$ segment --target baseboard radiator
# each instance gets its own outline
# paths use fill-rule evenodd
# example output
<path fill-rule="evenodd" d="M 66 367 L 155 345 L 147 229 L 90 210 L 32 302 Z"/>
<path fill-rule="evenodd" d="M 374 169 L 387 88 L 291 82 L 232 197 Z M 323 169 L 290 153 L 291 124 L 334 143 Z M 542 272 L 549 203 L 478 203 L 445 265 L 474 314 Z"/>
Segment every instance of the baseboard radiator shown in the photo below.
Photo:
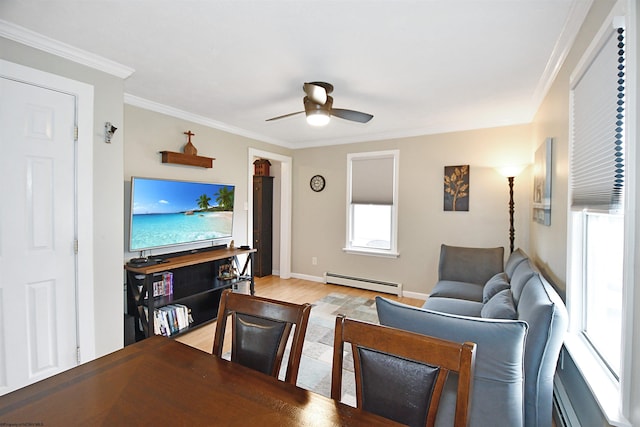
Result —
<path fill-rule="evenodd" d="M 374 291 L 402 296 L 402 284 L 398 283 L 387 282 L 364 278 L 350 276 L 327 272 L 325 275 L 325 283 L 347 286 Z"/>
<path fill-rule="evenodd" d="M 561 381 L 557 376 L 554 378 L 553 393 L 553 407 L 554 417 L 557 427 L 580 427 L 580 422 L 569 400 L 568 395 Z"/>

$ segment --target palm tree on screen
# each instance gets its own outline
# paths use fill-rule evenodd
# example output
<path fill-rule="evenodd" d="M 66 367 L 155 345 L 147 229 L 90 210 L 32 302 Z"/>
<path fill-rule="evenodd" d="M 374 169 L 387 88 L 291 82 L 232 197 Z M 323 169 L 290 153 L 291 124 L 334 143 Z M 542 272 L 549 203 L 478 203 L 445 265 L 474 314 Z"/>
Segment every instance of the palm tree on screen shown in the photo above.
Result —
<path fill-rule="evenodd" d="M 230 189 L 227 187 L 221 187 L 218 192 L 215 196 L 217 202 L 220 209 L 223 210 L 229 211 L 233 209 L 234 195 L 234 188 Z"/>
<path fill-rule="evenodd" d="M 205 210 L 209 207 L 209 203 L 211 200 L 212 199 L 205 194 L 203 194 L 196 200 L 200 209 Z"/>

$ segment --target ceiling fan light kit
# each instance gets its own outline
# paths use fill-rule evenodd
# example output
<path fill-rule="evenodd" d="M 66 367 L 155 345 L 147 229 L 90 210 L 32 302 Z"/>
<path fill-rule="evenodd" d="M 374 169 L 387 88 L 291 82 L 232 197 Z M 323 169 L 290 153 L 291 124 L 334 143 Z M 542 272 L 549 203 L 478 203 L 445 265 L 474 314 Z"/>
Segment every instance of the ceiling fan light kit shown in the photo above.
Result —
<path fill-rule="evenodd" d="M 309 96 L 304 97 L 304 104 L 307 123 L 313 126 L 324 126 L 328 124 L 330 120 L 330 110 L 333 102 L 333 98 L 325 94 L 324 98 L 325 101 L 322 105 L 316 102 Z M 305 86 L 309 84 L 305 84 Z"/>
<path fill-rule="evenodd" d="M 328 124 L 330 120 L 330 116 L 326 112 L 320 111 L 314 111 L 312 112 L 307 112 L 306 118 L 308 125 L 319 127 L 324 126 Z"/>
<path fill-rule="evenodd" d="M 267 121 L 271 121 L 280 119 L 303 113 L 304 112 L 307 119 L 307 123 L 313 126 L 323 126 L 329 123 L 331 116 L 335 116 L 345 120 L 366 123 L 372 119 L 373 115 L 357 111 L 344 109 L 332 109 L 333 99 L 329 94 L 333 92 L 333 85 L 325 82 L 312 82 L 303 84 L 303 89 L 306 95 L 303 99 L 304 109 L 306 110 L 287 114 L 267 119 Z"/>

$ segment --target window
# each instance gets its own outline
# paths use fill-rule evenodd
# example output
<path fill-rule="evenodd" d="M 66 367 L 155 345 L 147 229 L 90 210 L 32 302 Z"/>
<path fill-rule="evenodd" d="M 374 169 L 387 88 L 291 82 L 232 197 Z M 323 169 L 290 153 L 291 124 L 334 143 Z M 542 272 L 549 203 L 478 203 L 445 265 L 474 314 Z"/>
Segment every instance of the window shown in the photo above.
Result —
<path fill-rule="evenodd" d="M 346 157 L 348 162 L 347 217 L 347 234 L 345 251 L 383 256 L 397 256 L 397 178 L 399 151 L 394 149 L 389 151 L 350 154 Z"/>
<path fill-rule="evenodd" d="M 623 215 L 584 212 L 584 237 L 585 243 L 584 260 L 583 301 L 584 313 L 583 326 L 581 331 L 614 376 L 618 379 L 620 375 L 622 308 L 622 303 L 624 228 L 624 219 Z"/>
<path fill-rule="evenodd" d="M 626 274 L 630 269 L 632 241 L 625 241 L 632 233 L 627 228 L 632 222 L 632 210 L 626 205 L 628 186 L 624 184 L 629 178 L 632 163 L 625 160 L 630 156 L 626 142 L 626 119 L 628 115 L 625 89 L 628 72 L 626 68 L 624 18 L 614 18 L 613 11 L 607 24 L 602 28 L 571 76 L 570 89 L 571 126 L 570 157 L 570 206 L 568 244 L 567 304 L 570 316 L 570 332 L 565 344 L 594 394 L 610 423 L 618 425 L 622 404 L 624 369 L 624 339 L 625 287 L 631 283 Z M 610 25 L 619 20 L 620 25 Z"/>
<path fill-rule="evenodd" d="M 572 98 L 571 205 L 575 224 L 580 224 L 580 229 L 575 231 L 581 241 L 580 250 L 573 262 L 581 266 L 581 313 L 578 328 L 599 357 L 615 377 L 619 378 L 620 360 L 623 262 L 624 246 L 624 147 L 624 31 L 620 29 L 608 33 L 602 46 L 572 86 Z"/>

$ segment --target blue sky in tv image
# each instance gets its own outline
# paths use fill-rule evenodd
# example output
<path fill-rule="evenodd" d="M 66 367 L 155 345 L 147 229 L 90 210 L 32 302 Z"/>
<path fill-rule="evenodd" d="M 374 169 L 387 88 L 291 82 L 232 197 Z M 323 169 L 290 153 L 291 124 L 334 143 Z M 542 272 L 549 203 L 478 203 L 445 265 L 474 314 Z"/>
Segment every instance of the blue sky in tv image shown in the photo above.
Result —
<path fill-rule="evenodd" d="M 143 214 L 176 213 L 200 210 L 199 201 L 202 195 L 209 197 L 209 207 L 218 207 L 218 198 L 220 190 L 226 187 L 226 191 L 234 192 L 234 186 L 232 185 L 179 181 L 139 178 L 133 178 L 132 187 L 132 207 L 134 215 Z M 233 203 L 230 208 L 233 209 Z"/>
<path fill-rule="evenodd" d="M 133 177 L 132 182 L 132 213 L 130 225 L 130 251 L 137 251 L 231 237 L 233 229 L 233 210 L 234 186 L 232 185 L 140 178 Z"/>

